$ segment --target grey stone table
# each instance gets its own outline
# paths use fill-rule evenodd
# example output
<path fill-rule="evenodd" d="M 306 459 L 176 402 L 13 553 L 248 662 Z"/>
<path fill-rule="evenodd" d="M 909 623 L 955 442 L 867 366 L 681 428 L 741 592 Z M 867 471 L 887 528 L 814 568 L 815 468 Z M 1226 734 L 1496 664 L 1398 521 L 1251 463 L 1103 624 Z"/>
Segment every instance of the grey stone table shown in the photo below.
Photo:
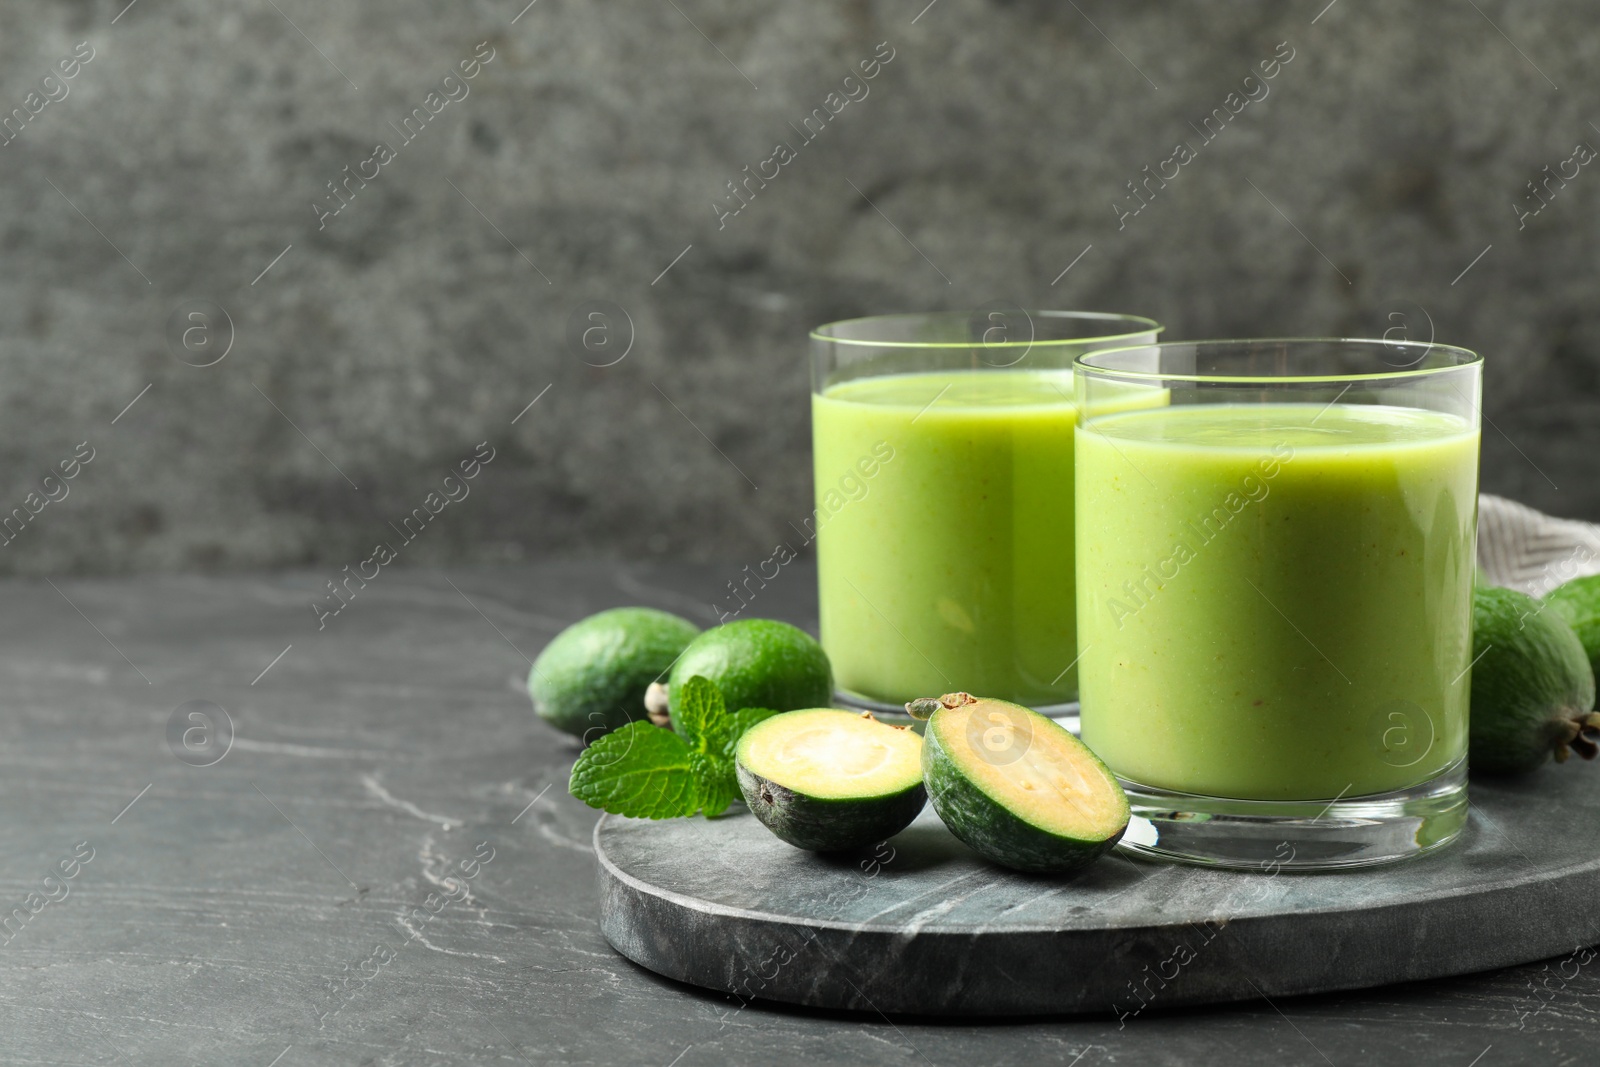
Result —
<path fill-rule="evenodd" d="M 1473 783 L 1469 823 L 1454 846 L 1403 864 L 1297 877 L 1279 868 L 1293 851 L 1282 847 L 1249 872 L 1111 857 L 1068 879 L 1022 874 L 990 865 L 951 834 L 930 806 L 894 838 L 850 853 L 818 855 L 779 842 L 743 805 L 721 818 L 656 821 L 605 817 L 596 828 L 595 845 L 601 871 L 601 927 L 609 942 L 630 959 L 668 977 L 749 998 L 807 1006 L 941 1017 L 1113 1012 L 1121 1023 L 1158 1008 L 1347 990 L 1474 972 L 1578 951 L 1569 967 L 1588 962 L 1588 946 L 1600 941 L 1600 854 L 1591 846 L 1600 817 L 1600 781 L 1573 768 L 1528 779 Z"/>
<path fill-rule="evenodd" d="M 520 687 L 528 660 L 560 627 L 588 612 L 624 603 L 649 603 L 711 621 L 709 604 L 743 562 L 720 568 L 554 566 L 442 573 L 385 571 L 320 630 L 309 604 L 331 574 L 216 579 L 173 576 L 124 581 L 9 581 L 0 590 L 0 760 L 0 1063 L 181 1065 L 632 1064 L 684 1067 L 721 1063 L 1054 1064 L 1445 1064 L 1594 1063 L 1600 970 L 1586 951 L 1507 970 L 1330 996 L 1278 997 L 1200 1009 L 1151 1008 L 1122 1022 L 1108 1016 L 970 1024 L 751 1004 L 662 979 L 618 956 L 601 936 L 592 837 L 596 814 L 564 794 L 576 745 L 534 722 Z M 760 592 L 754 611 L 812 624 L 813 575 L 794 563 Z"/>

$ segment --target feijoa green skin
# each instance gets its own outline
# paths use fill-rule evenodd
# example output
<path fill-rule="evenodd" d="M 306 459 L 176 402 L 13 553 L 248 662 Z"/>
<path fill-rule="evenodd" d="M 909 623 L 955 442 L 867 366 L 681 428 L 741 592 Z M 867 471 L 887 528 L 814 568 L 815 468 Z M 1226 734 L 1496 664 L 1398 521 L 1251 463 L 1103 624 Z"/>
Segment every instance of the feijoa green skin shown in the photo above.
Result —
<path fill-rule="evenodd" d="M 1594 714 L 1595 676 L 1583 644 L 1556 608 L 1516 591 L 1500 588 L 1479 588 L 1474 591 L 1474 661 L 1471 671 L 1469 761 L 1470 771 L 1509 774 L 1530 773 L 1552 757 L 1563 763 L 1573 750 L 1588 759 L 1600 751 L 1592 735 L 1600 724 L 1600 715 Z"/>
<path fill-rule="evenodd" d="M 644 693 L 650 684 L 660 678 L 701 631 L 693 623 L 669 613 L 642 607 L 623 607 L 600 612 L 569 627 L 556 636 L 538 656 L 529 674 L 528 687 L 537 714 L 556 728 L 584 739 L 587 743 L 633 720 L 645 718 Z"/>
<path fill-rule="evenodd" d="M 735 761 L 738 786 L 753 814 L 775 835 L 794 847 L 819 852 L 854 850 L 881 842 L 900 832 L 916 818 L 927 800 L 919 762 L 923 742 L 914 732 L 846 711 L 820 708 L 794 711 L 774 716 L 745 731 L 736 748 Z"/>
<path fill-rule="evenodd" d="M 835 799 L 817 798 L 775 783 L 736 763 L 738 783 L 747 805 L 762 823 L 778 838 L 800 849 L 822 852 L 855 850 L 885 841 L 910 825 L 926 804 L 927 794 L 921 781 L 900 793 L 878 797 Z"/>
<path fill-rule="evenodd" d="M 679 685 L 694 675 L 706 677 L 721 689 L 729 712 L 755 706 L 781 711 L 824 707 L 832 700 L 832 677 L 830 661 L 816 640 L 794 626 L 773 620 L 755 619 L 732 622 L 711 628 L 692 640 L 672 669 L 669 681 L 669 704 Z"/>
<path fill-rule="evenodd" d="M 1080 741 L 1050 719 L 1020 705 L 958 693 L 911 702 L 906 709 L 917 718 L 929 716 L 922 752 L 924 781 L 936 812 L 954 836 L 995 864 L 1030 873 L 1066 875 L 1087 867 L 1116 844 L 1127 827 L 1131 812 L 1121 786 L 1102 762 Z"/>
<path fill-rule="evenodd" d="M 1543 599 L 1550 609 L 1562 617 L 1573 630 L 1585 650 L 1593 669 L 1600 678 L 1600 574 L 1576 578 L 1547 593 Z"/>

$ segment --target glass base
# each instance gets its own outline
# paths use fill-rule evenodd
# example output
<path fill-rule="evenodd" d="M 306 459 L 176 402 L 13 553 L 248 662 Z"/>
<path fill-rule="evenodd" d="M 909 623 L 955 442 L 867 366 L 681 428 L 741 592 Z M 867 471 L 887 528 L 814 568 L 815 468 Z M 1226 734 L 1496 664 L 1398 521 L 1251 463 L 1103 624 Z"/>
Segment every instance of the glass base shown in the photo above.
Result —
<path fill-rule="evenodd" d="M 1135 855 L 1177 862 L 1274 874 L 1282 870 L 1305 872 L 1386 864 L 1418 856 L 1449 844 L 1460 834 L 1468 815 L 1466 763 L 1462 759 L 1430 782 L 1399 791 L 1325 801 L 1277 801 L 1237 800 L 1161 790 L 1122 779 L 1134 815 L 1118 848 Z"/>
<path fill-rule="evenodd" d="M 849 709 L 871 711 L 876 718 L 894 725 L 901 725 L 917 721 L 911 718 L 906 712 L 903 704 L 890 704 L 841 689 L 835 689 L 833 700 L 836 705 Z M 1076 736 L 1080 733 L 1079 702 L 1074 700 L 1066 703 L 1036 706 L 1032 709 L 1049 717 Z M 943 694 L 924 694 L 935 696 Z"/>

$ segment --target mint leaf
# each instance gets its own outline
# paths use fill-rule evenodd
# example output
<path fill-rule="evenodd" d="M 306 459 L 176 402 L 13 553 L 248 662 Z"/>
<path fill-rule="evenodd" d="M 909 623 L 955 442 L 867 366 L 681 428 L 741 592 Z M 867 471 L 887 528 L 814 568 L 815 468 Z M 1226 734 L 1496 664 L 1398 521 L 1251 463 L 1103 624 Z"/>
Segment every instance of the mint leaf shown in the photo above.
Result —
<path fill-rule="evenodd" d="M 695 675 L 678 685 L 671 695 L 671 712 L 674 729 L 694 749 L 701 752 L 714 751 L 707 743 L 719 729 L 726 712 L 724 698 L 718 686 L 703 676 Z"/>
<path fill-rule="evenodd" d="M 701 805 L 700 790 L 692 764 L 693 753 L 683 737 L 644 721 L 635 721 L 598 739 L 581 753 L 573 768 L 569 784 L 570 793 L 588 805 L 618 815 L 656 819 L 692 815 Z"/>
<path fill-rule="evenodd" d="M 719 746 L 716 751 L 730 761 L 734 758 L 737 742 L 747 730 L 761 721 L 781 713 L 775 709 L 755 708 L 745 708 L 724 716 L 719 737 Z"/>
<path fill-rule="evenodd" d="M 715 755 L 691 753 L 690 760 L 700 797 L 701 813 L 708 817 L 721 814 L 735 800 L 740 798 L 735 769 L 732 760 Z"/>
<path fill-rule="evenodd" d="M 675 728 L 691 748 L 690 762 L 702 813 L 709 817 L 720 814 L 740 796 L 732 756 L 733 742 L 737 739 L 738 725 L 727 712 L 724 697 L 718 686 L 705 677 L 696 675 L 679 685 L 673 695 L 672 714 Z"/>
<path fill-rule="evenodd" d="M 655 819 L 685 816 L 701 811 L 709 817 L 723 813 L 740 796 L 734 760 L 736 742 L 746 729 L 778 712 L 769 709 L 747 708 L 729 714 L 721 689 L 703 676 L 692 676 L 675 689 L 672 700 L 672 715 L 676 733 L 643 721 L 635 721 L 594 741 L 578 758 L 568 783 L 571 794 L 589 805 L 614 814 Z"/>

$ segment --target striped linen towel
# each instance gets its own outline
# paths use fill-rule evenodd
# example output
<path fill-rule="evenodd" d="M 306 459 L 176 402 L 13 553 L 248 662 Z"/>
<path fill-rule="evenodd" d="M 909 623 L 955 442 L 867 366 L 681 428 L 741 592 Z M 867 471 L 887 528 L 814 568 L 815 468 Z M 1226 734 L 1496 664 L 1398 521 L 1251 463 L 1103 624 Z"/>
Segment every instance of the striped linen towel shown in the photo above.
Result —
<path fill-rule="evenodd" d="M 1516 589 L 1537 597 L 1575 577 L 1600 573 L 1600 525 L 1553 517 L 1516 502 L 1488 494 L 1481 494 L 1479 500 L 1477 559 L 1489 584 Z"/>

